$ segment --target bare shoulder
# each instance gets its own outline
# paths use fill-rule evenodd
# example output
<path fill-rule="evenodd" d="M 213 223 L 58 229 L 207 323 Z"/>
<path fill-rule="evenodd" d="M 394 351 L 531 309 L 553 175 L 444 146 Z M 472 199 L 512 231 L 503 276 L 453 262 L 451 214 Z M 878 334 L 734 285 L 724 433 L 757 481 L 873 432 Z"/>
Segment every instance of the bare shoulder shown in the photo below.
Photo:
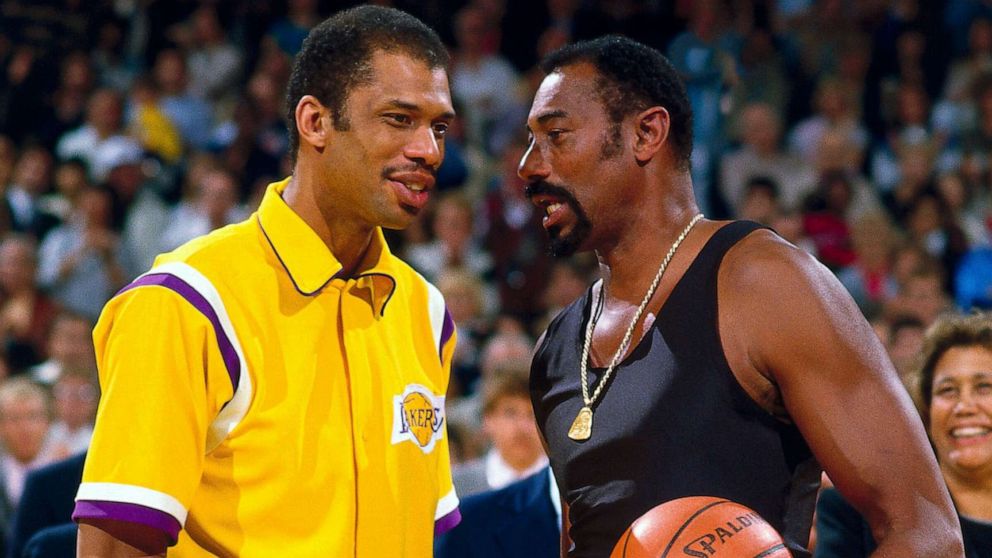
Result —
<path fill-rule="evenodd" d="M 833 274 L 810 254 L 780 238 L 771 231 L 761 230 L 749 235 L 728 252 L 719 271 L 719 297 L 721 332 L 726 332 L 729 348 L 746 354 L 738 355 L 738 362 L 744 362 L 777 383 L 797 367 L 781 362 L 787 358 L 793 362 L 821 358 L 823 354 L 845 347 L 874 361 L 880 360 L 879 348 L 870 342 L 873 332 L 850 296 Z"/>
<path fill-rule="evenodd" d="M 720 282 L 727 281 L 736 286 L 744 286 L 763 290 L 768 288 L 778 293 L 783 286 L 794 285 L 798 287 L 807 282 L 817 283 L 832 275 L 829 270 L 816 260 L 812 255 L 788 242 L 769 230 L 758 230 L 745 237 L 726 254 L 720 269 Z"/>

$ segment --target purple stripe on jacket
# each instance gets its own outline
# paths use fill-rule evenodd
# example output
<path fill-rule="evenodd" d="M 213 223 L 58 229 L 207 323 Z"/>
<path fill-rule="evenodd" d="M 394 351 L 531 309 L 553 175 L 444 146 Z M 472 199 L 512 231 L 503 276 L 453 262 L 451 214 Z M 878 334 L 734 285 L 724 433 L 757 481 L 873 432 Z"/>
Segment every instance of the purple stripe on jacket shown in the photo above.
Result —
<path fill-rule="evenodd" d="M 119 294 L 138 287 L 147 286 L 161 286 L 176 292 L 191 304 L 209 320 L 213 327 L 220 351 L 232 383 L 233 390 L 237 390 L 240 379 L 240 359 L 231 341 L 221 325 L 218 315 L 203 295 L 182 279 L 174 275 L 166 273 L 152 273 L 140 277 L 120 291 Z"/>
<path fill-rule="evenodd" d="M 460 510 L 457 508 L 435 521 L 434 533 L 436 537 L 454 528 L 461 520 Z"/>
<path fill-rule="evenodd" d="M 71 519 L 77 522 L 81 519 L 107 519 L 145 525 L 165 533 L 169 538 L 171 544 L 176 544 L 181 526 L 178 520 L 166 512 L 137 504 L 105 501 L 79 500 L 76 504 Z"/>

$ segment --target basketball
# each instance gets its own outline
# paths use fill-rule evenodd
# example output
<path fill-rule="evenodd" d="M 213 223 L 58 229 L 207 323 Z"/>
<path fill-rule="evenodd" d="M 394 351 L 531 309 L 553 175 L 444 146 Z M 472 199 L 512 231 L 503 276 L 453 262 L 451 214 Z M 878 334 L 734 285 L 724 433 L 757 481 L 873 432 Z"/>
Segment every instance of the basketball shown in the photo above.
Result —
<path fill-rule="evenodd" d="M 653 508 L 635 520 L 618 541 L 609 558 L 675 558 L 680 557 L 735 558 L 791 558 L 791 553 L 787 550 L 779 533 L 754 511 L 747 507 L 721 498 L 702 496 L 693 496 L 667 502 Z"/>

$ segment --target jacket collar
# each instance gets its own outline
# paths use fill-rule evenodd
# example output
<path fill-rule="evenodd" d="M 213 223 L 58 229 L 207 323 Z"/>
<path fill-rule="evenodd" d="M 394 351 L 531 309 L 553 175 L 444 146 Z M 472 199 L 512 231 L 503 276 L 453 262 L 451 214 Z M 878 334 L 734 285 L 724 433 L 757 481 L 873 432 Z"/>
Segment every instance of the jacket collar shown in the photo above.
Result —
<path fill-rule="evenodd" d="M 335 278 L 348 279 L 341 274 L 343 266 L 313 229 L 298 215 L 294 212 L 282 198 L 282 193 L 291 178 L 287 178 L 282 181 L 270 184 L 265 193 L 257 214 L 257 221 L 261 230 L 297 291 L 304 296 L 315 296 Z M 357 274 L 351 278 L 355 280 L 357 288 L 367 290 L 367 296 L 375 311 L 377 318 L 381 316 L 396 287 L 395 258 L 390 251 L 381 229 L 377 227 L 374 232 L 371 244 Z"/>

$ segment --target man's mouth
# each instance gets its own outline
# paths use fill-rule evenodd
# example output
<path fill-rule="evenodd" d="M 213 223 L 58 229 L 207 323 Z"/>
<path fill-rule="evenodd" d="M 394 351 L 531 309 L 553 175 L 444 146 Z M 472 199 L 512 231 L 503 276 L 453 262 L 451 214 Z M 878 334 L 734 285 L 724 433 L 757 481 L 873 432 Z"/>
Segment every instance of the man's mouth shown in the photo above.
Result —
<path fill-rule="evenodd" d="M 565 216 L 565 212 L 569 205 L 567 202 L 553 195 L 541 193 L 542 194 L 534 194 L 530 196 L 531 202 L 538 208 L 543 210 L 545 214 L 542 221 L 544 228 L 548 229 L 558 224 Z"/>

